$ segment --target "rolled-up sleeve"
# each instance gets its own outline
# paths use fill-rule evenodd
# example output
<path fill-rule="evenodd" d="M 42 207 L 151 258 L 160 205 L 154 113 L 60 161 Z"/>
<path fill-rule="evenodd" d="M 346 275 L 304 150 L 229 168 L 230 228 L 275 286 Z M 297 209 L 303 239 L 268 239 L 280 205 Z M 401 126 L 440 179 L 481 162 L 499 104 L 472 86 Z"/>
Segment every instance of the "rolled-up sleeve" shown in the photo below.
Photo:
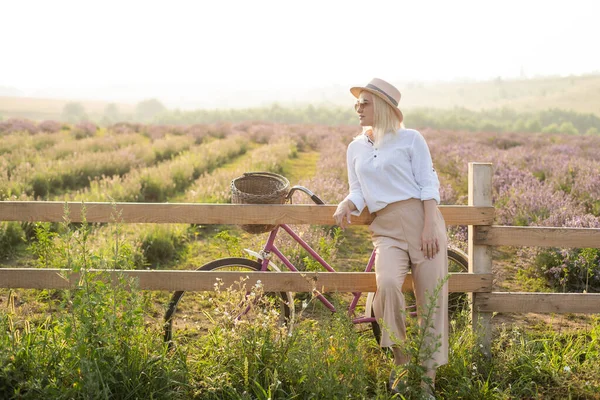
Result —
<path fill-rule="evenodd" d="M 434 199 L 438 204 L 440 203 L 439 184 L 439 180 L 436 172 L 434 168 L 430 152 L 424 137 L 420 133 L 415 136 L 412 147 L 411 162 L 412 170 L 415 180 L 421 191 L 421 200 L 427 200 Z"/>
<path fill-rule="evenodd" d="M 352 153 L 351 147 L 349 145 L 347 152 L 347 164 L 349 187 L 349 193 L 346 199 L 350 200 L 355 205 L 357 209 L 351 214 L 356 216 L 360 215 L 365 207 L 365 202 L 361 186 L 356 172 L 355 165 L 355 158 Z"/>

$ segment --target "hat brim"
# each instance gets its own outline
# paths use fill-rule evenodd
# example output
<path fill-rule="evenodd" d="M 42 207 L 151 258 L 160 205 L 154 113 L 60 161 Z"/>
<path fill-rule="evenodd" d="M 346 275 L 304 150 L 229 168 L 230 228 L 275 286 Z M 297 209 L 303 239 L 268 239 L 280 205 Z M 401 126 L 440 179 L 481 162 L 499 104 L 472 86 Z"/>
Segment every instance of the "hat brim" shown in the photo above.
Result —
<path fill-rule="evenodd" d="M 366 91 L 374 95 L 376 95 L 390 105 L 393 110 L 398 117 L 401 123 L 403 120 L 403 115 L 402 111 L 387 98 L 377 91 L 370 88 L 364 87 L 353 87 L 349 89 L 351 93 L 355 98 L 359 98 L 361 91 Z"/>

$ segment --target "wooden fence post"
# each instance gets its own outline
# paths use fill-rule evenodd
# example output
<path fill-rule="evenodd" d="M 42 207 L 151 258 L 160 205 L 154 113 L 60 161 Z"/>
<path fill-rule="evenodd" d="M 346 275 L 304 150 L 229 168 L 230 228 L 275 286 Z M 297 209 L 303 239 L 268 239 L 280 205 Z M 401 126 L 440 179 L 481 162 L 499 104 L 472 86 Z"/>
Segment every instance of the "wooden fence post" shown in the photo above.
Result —
<path fill-rule="evenodd" d="M 492 178 L 493 172 L 491 163 L 480 163 L 470 162 L 468 165 L 468 206 L 492 206 Z M 492 273 L 492 247 L 485 245 L 475 245 L 474 241 L 477 230 L 477 226 L 469 225 L 468 234 L 469 273 Z M 483 352 L 490 357 L 491 354 L 491 319 L 492 313 L 488 312 L 480 312 L 478 305 L 478 293 L 471 294 L 472 314 L 472 326 L 474 330 L 478 335 Z"/>

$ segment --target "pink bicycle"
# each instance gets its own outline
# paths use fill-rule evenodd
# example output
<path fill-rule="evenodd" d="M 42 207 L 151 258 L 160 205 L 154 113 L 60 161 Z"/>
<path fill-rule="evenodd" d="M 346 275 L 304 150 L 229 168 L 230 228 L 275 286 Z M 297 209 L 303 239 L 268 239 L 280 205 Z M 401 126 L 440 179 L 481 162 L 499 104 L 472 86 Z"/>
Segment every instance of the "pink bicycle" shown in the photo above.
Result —
<path fill-rule="evenodd" d="M 281 230 L 285 232 L 328 272 L 335 273 L 335 269 L 312 248 L 287 224 L 281 224 L 272 229 L 261 251 L 257 252 L 250 250 L 244 250 L 252 258 L 239 258 L 235 257 L 218 259 L 207 263 L 197 270 L 202 271 L 280 271 L 281 267 L 273 261 L 273 255 L 287 270 L 295 272 L 301 272 L 280 250 L 276 244 L 276 240 Z M 373 293 L 367 293 L 363 315 L 357 315 L 357 306 L 364 293 L 354 292 L 347 311 L 354 324 L 369 323 L 378 342 L 381 335 L 381 328 L 374 317 L 371 305 Z M 278 305 L 282 322 L 291 327 L 293 323 L 295 314 L 294 297 L 292 292 L 269 293 Z M 173 338 L 173 324 L 178 305 L 184 295 L 184 291 L 178 291 L 173 294 L 164 317 L 164 341 L 171 342 Z M 468 272 L 468 258 L 462 251 L 455 249 L 448 249 L 449 272 Z M 295 191 L 305 192 L 316 204 L 325 204 L 322 200 L 307 188 L 300 186 L 293 186 L 285 198 L 290 201 Z M 462 307 L 467 303 L 465 293 L 451 293 L 449 303 L 452 310 Z M 337 312 L 336 308 L 323 294 L 316 294 L 316 298 L 321 302 L 332 312 Z M 375 258 L 375 252 L 373 251 L 363 272 L 370 273 L 373 269 Z M 248 306 L 239 314 L 231 318 L 243 318 L 252 314 L 252 307 Z M 415 306 L 411 305 L 409 313 L 415 314 Z"/>

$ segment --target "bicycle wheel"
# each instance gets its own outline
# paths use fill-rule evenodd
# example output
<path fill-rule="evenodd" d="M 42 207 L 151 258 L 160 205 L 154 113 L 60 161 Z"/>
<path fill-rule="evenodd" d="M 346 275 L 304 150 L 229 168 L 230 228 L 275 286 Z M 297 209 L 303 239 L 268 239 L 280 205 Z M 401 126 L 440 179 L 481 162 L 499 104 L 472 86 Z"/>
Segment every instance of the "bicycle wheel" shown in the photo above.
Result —
<path fill-rule="evenodd" d="M 448 249 L 448 272 L 463 273 L 468 272 L 468 256 L 460 250 L 456 249 Z M 456 315 L 467 309 L 469 306 L 468 293 L 460 292 L 449 293 L 448 303 L 449 313 L 449 319 L 451 320 Z"/>
<path fill-rule="evenodd" d="M 175 314 L 185 291 L 177 291 L 173 293 L 164 316 L 164 342 L 172 343 L 174 325 L 181 329 L 192 326 L 202 331 L 207 330 L 219 320 L 224 322 L 223 317 L 229 315 L 231 321 L 242 319 L 251 319 L 257 308 L 271 305 L 279 309 L 279 319 L 281 324 L 286 326 L 290 329 L 293 322 L 293 298 L 291 292 L 264 293 L 259 297 L 253 297 L 249 294 L 250 288 L 244 288 L 241 282 L 239 289 L 230 290 L 226 288 L 212 292 L 203 292 L 204 297 L 199 300 L 203 309 L 193 308 L 198 304 L 189 304 L 185 310 L 179 310 L 185 315 L 175 322 Z M 252 272 L 261 270 L 261 264 L 256 261 L 244 258 L 225 258 L 212 261 L 197 269 L 199 271 L 247 271 Z M 218 315 L 216 310 L 220 307 L 228 310 Z M 237 310 L 231 314 L 232 308 Z"/>
<path fill-rule="evenodd" d="M 461 250 L 448 248 L 447 252 L 448 262 L 448 272 L 468 272 L 468 256 L 463 252 Z M 448 303 L 449 313 L 449 320 L 455 315 L 468 307 L 468 293 L 449 293 Z M 377 343 L 380 343 L 381 335 L 381 326 L 375 321 L 370 324 Z M 371 307 L 371 316 L 375 317 L 374 311 Z"/>

